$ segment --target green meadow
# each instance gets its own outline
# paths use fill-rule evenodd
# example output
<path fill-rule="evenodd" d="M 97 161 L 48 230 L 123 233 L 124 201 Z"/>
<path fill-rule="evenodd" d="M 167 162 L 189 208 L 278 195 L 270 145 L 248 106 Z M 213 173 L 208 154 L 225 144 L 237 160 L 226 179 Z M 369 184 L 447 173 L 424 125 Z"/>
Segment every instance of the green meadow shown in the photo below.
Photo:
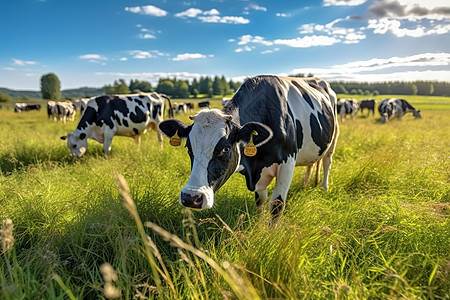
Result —
<path fill-rule="evenodd" d="M 0 213 L 2 250 L 0 256 L 0 299 L 308 299 L 450 299 L 450 97 L 404 96 L 422 113 L 423 119 L 414 120 L 410 113 L 401 121 L 393 120 L 381 125 L 378 115 L 366 117 L 358 113 L 356 119 L 343 122 L 331 170 L 329 191 L 311 185 L 303 186 L 304 166 L 296 169 L 283 216 L 276 224 L 269 226 L 270 215 L 267 206 L 261 215 L 256 212 L 253 193 L 247 190 L 243 176 L 236 174 L 216 193 L 214 208 L 204 211 L 191 211 L 178 204 L 178 193 L 188 180 L 190 172 L 189 158 L 185 147 L 171 147 L 166 138 L 161 150 L 154 130 L 144 135 L 139 149 L 131 138 L 115 137 L 110 157 L 103 156 L 101 144 L 90 140 L 87 155 L 78 160 L 72 159 L 64 141 L 60 137 L 75 129 L 77 122 L 57 123 L 47 119 L 45 110 L 15 113 L 10 109 L 0 109 Z M 220 100 L 214 100 L 213 105 L 220 108 Z M 188 116 L 179 116 L 184 122 L 189 122 Z"/>

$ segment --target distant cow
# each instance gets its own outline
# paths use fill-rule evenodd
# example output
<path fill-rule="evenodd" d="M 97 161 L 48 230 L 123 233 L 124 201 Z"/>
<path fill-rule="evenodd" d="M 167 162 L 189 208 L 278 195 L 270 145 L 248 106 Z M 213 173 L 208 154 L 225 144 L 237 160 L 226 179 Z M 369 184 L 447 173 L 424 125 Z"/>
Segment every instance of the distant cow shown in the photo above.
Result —
<path fill-rule="evenodd" d="M 187 113 L 187 107 L 186 103 L 178 103 L 174 102 L 172 106 L 174 113 L 185 113 L 183 114 Z"/>
<path fill-rule="evenodd" d="M 103 149 L 106 155 L 110 153 L 112 140 L 114 136 L 126 136 L 134 138 L 138 145 L 142 135 L 149 129 L 153 129 L 158 131 L 158 140 L 162 144 L 162 134 L 158 129 L 158 124 L 163 120 L 165 101 L 166 99 L 169 103 L 170 112 L 168 116 L 173 117 L 173 113 L 171 106 L 170 99 L 164 95 L 156 93 L 148 94 L 118 95 L 111 95 L 96 97 L 88 102 L 86 109 L 75 130 L 66 136 L 60 138 L 64 140 L 67 139 L 67 145 L 73 157 L 80 157 L 86 152 L 88 144 L 86 139 L 93 139 L 103 144 Z"/>
<path fill-rule="evenodd" d="M 337 103 L 337 111 L 339 115 L 342 122 L 346 121 L 345 120 L 346 115 L 350 115 L 350 116 L 352 120 L 358 109 L 358 104 L 357 100 L 352 98 L 347 98 L 349 99 L 339 99 Z"/>
<path fill-rule="evenodd" d="M 409 112 L 413 113 L 414 118 L 422 118 L 421 113 L 420 115 L 420 110 L 417 110 L 404 99 L 392 98 L 388 98 L 381 101 L 378 107 L 378 110 L 381 117 L 381 123 L 385 123 L 389 120 L 395 116 L 400 120 L 402 119 L 403 115 Z"/>
<path fill-rule="evenodd" d="M 295 166 L 312 166 L 321 159 L 324 165 L 323 188 L 328 189 L 328 178 L 332 159 L 339 131 L 336 109 L 336 94 L 325 81 L 315 78 L 304 78 L 269 76 L 258 76 L 245 80 L 231 100 L 222 110 L 214 109 L 203 109 L 195 116 L 191 117 L 193 124 L 188 125 L 178 120 L 172 119 L 163 121 L 159 127 L 168 137 L 187 138 L 186 145 L 191 161 L 191 173 L 187 185 L 182 188 L 179 195 L 179 202 L 184 206 L 199 209 L 211 208 L 214 203 L 214 194 L 229 178 L 235 172 L 239 172 L 245 176 L 248 190 L 255 192 L 256 203 L 259 208 L 267 199 L 267 188 L 275 176 L 277 180 L 269 204 L 273 219 L 277 218 L 284 209 L 288 192 L 293 176 Z"/>
<path fill-rule="evenodd" d="M 198 105 L 199 108 L 209 108 L 210 106 L 210 102 L 208 101 L 202 101 L 204 102 L 199 102 Z"/>
<path fill-rule="evenodd" d="M 66 123 L 67 118 L 68 119 L 73 122 L 75 119 L 76 110 L 75 107 L 71 101 L 65 101 L 63 102 L 56 102 L 56 103 L 51 109 L 52 114 L 54 121 L 58 120 L 64 122 L 62 123 Z"/>
<path fill-rule="evenodd" d="M 74 101 L 73 104 L 74 105 L 76 110 L 80 110 L 80 115 L 83 115 L 83 113 L 87 106 L 88 101 L 95 98 L 96 97 L 92 97 L 88 98 L 81 98 Z"/>
<path fill-rule="evenodd" d="M 40 111 L 41 107 L 41 105 L 39 104 L 18 103 L 15 103 L 14 109 L 15 110 L 13 111 L 18 113 L 24 111 L 28 111 L 35 110 Z"/>
<path fill-rule="evenodd" d="M 52 116 L 52 111 L 53 107 L 57 104 L 56 103 L 55 101 L 48 101 L 47 104 L 47 113 L 49 120 Z"/>
<path fill-rule="evenodd" d="M 363 115 L 363 110 L 366 109 L 368 110 L 368 117 L 370 114 L 371 111 L 373 116 L 375 116 L 374 115 L 376 103 L 376 100 L 372 99 L 365 99 L 360 101 L 359 106 L 360 111 Z"/>
<path fill-rule="evenodd" d="M 191 102 L 186 102 L 187 111 L 190 112 L 192 112 L 194 109 L 194 104 Z"/>

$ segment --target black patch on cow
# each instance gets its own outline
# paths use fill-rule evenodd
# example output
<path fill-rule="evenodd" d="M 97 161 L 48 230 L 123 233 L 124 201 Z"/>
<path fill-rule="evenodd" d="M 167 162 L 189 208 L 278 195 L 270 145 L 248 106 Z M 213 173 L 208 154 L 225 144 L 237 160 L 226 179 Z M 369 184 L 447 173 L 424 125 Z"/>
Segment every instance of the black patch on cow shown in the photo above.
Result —
<path fill-rule="evenodd" d="M 127 120 L 125 119 L 123 119 L 123 124 L 125 127 L 129 127 L 129 124 Z"/>
<path fill-rule="evenodd" d="M 134 123 L 142 123 L 146 121 L 146 115 L 142 110 L 140 107 L 136 107 L 135 110 L 135 112 L 131 112 L 129 116 L 130 120 Z"/>
<path fill-rule="evenodd" d="M 126 98 L 131 101 L 133 100 L 133 98 L 129 96 Z"/>
<path fill-rule="evenodd" d="M 314 111 L 314 106 L 310 97 L 308 93 L 301 87 L 299 83 L 293 80 L 292 79 L 292 84 L 297 87 L 302 96 L 303 99 L 308 103 L 312 110 L 313 109 Z"/>
<path fill-rule="evenodd" d="M 115 121 L 117 122 L 119 126 L 122 126 L 121 118 L 116 114 L 114 115 L 115 117 Z"/>
<path fill-rule="evenodd" d="M 141 95 L 137 96 L 142 99 L 146 97 L 147 96 Z"/>
<path fill-rule="evenodd" d="M 156 119 L 157 115 L 161 115 L 162 105 L 158 103 L 155 103 L 153 107 L 154 108 L 152 114 L 152 118 L 155 119 Z"/>
<path fill-rule="evenodd" d="M 144 105 L 142 101 L 136 98 L 134 98 L 134 100 L 139 106 L 144 107 Z M 141 98 L 142 95 L 138 96 Z"/>
<path fill-rule="evenodd" d="M 139 132 L 137 128 L 133 128 L 133 132 L 137 135 L 139 134 Z"/>
<path fill-rule="evenodd" d="M 324 116 L 322 114 L 318 113 L 318 119 L 315 117 L 313 113 L 310 113 L 310 118 L 311 136 L 314 142 L 320 149 L 318 154 L 321 156 L 325 150 L 326 150 L 331 139 L 330 136 L 330 131 L 328 127 L 328 122 Z"/>
<path fill-rule="evenodd" d="M 301 149 L 303 142 L 303 129 L 301 124 L 299 120 L 296 120 L 296 135 L 297 145 L 297 149 Z"/>

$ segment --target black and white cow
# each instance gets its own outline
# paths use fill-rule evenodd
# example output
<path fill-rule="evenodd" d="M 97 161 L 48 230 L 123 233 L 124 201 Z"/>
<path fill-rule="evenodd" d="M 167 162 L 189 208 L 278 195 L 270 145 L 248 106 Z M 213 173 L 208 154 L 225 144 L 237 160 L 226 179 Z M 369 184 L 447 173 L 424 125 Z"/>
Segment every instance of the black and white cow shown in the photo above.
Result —
<path fill-rule="evenodd" d="M 208 101 L 201 101 L 203 102 L 199 102 L 198 105 L 199 108 L 209 108 L 210 106 L 210 102 Z"/>
<path fill-rule="evenodd" d="M 84 110 L 86 109 L 87 105 L 88 102 L 97 97 L 92 97 L 88 98 L 81 98 L 74 101 L 73 104 L 75 107 L 75 109 L 80 111 L 80 115 L 83 115 Z"/>
<path fill-rule="evenodd" d="M 14 113 L 15 112 L 19 113 L 17 112 L 28 111 L 35 110 L 40 111 L 41 107 L 41 105 L 39 104 L 19 103 L 15 103 L 14 109 Z"/>
<path fill-rule="evenodd" d="M 73 122 L 75 119 L 76 111 L 75 107 L 71 101 L 65 101 L 63 102 L 57 102 L 51 107 L 51 111 L 54 121 L 60 120 L 64 123 L 66 123 L 67 118 L 68 119 Z"/>
<path fill-rule="evenodd" d="M 328 190 L 328 176 L 339 131 L 336 107 L 336 94 L 325 81 L 315 78 L 301 78 L 270 76 L 258 76 L 245 80 L 230 102 L 222 110 L 214 109 L 204 109 L 191 118 L 194 124 L 188 125 L 176 119 L 165 120 L 160 125 L 161 130 L 169 137 L 176 135 L 185 139 L 191 161 L 191 173 L 188 183 L 180 192 L 179 201 L 184 206 L 199 209 L 212 208 L 214 201 L 214 194 L 228 179 L 235 172 L 239 172 L 245 176 L 248 190 L 255 191 L 255 198 L 258 208 L 268 199 L 267 187 L 274 177 L 278 177 L 270 202 L 270 210 L 274 219 L 281 214 L 284 208 L 288 191 L 292 180 L 295 166 L 312 166 L 319 160 L 323 160 L 324 168 L 323 187 Z M 252 147 L 251 139 L 258 152 L 253 156 L 248 156 L 244 153 Z"/>
<path fill-rule="evenodd" d="M 378 110 L 381 117 L 381 123 L 385 123 L 392 118 L 396 116 L 400 121 L 404 115 L 409 112 L 413 113 L 414 118 L 422 118 L 421 113 L 420 115 L 420 110 L 416 110 L 413 106 L 403 99 L 393 98 L 388 98 L 381 101 L 378 107 Z"/>
<path fill-rule="evenodd" d="M 363 113 L 364 109 L 367 109 L 368 111 L 368 115 L 366 116 L 369 116 L 372 111 L 372 115 L 374 116 L 375 112 L 376 100 L 372 99 L 364 99 L 359 102 L 359 108 L 361 113 Z"/>
<path fill-rule="evenodd" d="M 358 110 L 358 104 L 357 100 L 352 98 L 347 98 L 349 99 L 339 99 L 337 103 L 337 110 L 341 121 L 344 122 L 345 120 L 346 115 L 350 115 L 351 121 Z"/>
<path fill-rule="evenodd" d="M 56 102 L 54 101 L 48 101 L 47 104 L 47 111 L 48 119 L 49 119 L 53 116 L 52 113 L 53 108 L 56 104 Z"/>
<path fill-rule="evenodd" d="M 67 139 L 67 145 L 72 155 L 79 158 L 86 152 L 88 144 L 86 139 L 93 139 L 103 144 L 103 149 L 106 155 L 110 153 L 112 140 L 114 136 L 126 136 L 134 138 L 139 145 L 141 136 L 148 129 L 153 129 L 158 131 L 158 140 L 162 146 L 162 134 L 158 129 L 158 125 L 163 119 L 165 100 L 169 101 L 169 116 L 173 117 L 170 100 L 167 96 L 156 93 L 149 94 L 117 95 L 110 95 L 97 97 L 89 101 L 85 110 L 75 130 L 66 136 L 60 138 L 64 140 Z"/>

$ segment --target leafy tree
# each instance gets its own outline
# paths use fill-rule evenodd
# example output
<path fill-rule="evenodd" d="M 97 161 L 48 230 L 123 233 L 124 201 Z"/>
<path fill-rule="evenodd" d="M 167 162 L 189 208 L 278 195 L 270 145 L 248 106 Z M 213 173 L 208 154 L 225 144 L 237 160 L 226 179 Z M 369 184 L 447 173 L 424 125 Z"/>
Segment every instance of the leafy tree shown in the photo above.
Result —
<path fill-rule="evenodd" d="M 189 85 L 187 81 L 183 80 L 178 80 L 175 82 L 174 89 L 174 95 L 175 97 L 184 98 L 188 98 L 189 96 Z"/>
<path fill-rule="evenodd" d="M 107 85 L 104 87 L 107 94 L 126 94 L 130 93 L 130 90 L 127 83 L 126 83 L 124 79 L 120 79 L 114 81 L 113 85 Z"/>
<path fill-rule="evenodd" d="M 195 99 L 196 97 L 197 99 L 197 97 L 199 93 L 200 92 L 196 89 L 198 88 L 194 88 L 191 92 L 191 93 Z"/>
<path fill-rule="evenodd" d="M 130 82 L 129 89 L 130 91 L 143 92 L 152 92 L 153 90 L 151 83 L 146 81 L 132 80 Z"/>
<path fill-rule="evenodd" d="M 199 81 L 199 88 L 198 88 L 200 93 L 203 94 L 209 94 L 209 90 L 212 89 L 213 82 L 212 82 L 211 78 L 207 77 L 201 77 Z M 212 93 L 211 94 L 212 96 Z"/>
<path fill-rule="evenodd" d="M 172 96 L 174 95 L 174 82 L 170 79 L 164 79 L 160 78 L 156 90 L 159 94 L 160 93 Z"/>
<path fill-rule="evenodd" d="M 61 97 L 61 84 L 59 78 L 53 73 L 50 73 L 43 75 L 40 80 L 41 86 L 41 90 L 42 98 L 45 99 L 59 100 Z"/>

